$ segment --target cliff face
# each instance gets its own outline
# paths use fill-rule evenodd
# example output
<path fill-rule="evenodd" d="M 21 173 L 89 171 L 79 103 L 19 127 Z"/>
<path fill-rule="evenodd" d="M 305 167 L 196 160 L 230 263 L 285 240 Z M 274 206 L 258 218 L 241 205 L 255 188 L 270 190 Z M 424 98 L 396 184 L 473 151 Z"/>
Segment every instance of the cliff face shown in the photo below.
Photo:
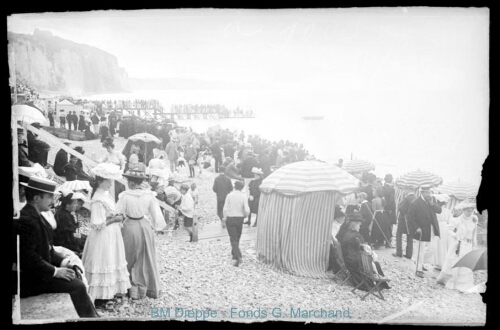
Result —
<path fill-rule="evenodd" d="M 8 49 L 9 66 L 11 73 L 15 62 L 15 72 L 18 79 L 22 79 L 37 90 L 61 93 L 79 94 L 120 92 L 129 90 L 127 73 L 124 69 L 119 67 L 116 57 L 106 52 L 91 46 L 80 44 L 54 36 L 49 32 L 35 30 L 34 35 L 8 33 Z M 13 81 L 10 76 L 11 87 Z"/>

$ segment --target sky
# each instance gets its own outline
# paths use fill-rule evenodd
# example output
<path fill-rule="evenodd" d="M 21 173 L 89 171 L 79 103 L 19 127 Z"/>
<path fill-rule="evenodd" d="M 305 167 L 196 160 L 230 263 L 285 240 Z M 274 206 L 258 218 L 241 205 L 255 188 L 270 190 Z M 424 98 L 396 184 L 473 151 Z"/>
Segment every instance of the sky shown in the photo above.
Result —
<path fill-rule="evenodd" d="M 479 183 L 481 167 L 488 153 L 489 57 L 489 11 L 485 8 L 364 8 L 358 9 L 262 10 L 223 10 L 219 9 L 106 11 L 12 15 L 8 19 L 8 31 L 31 34 L 35 28 L 51 31 L 54 35 L 80 43 L 91 45 L 115 55 L 130 77 L 143 78 L 175 77 L 240 82 L 260 82 L 268 88 L 265 101 L 274 104 L 267 109 L 282 118 L 283 107 L 298 115 L 312 113 L 328 117 L 320 129 L 331 130 L 331 135 L 321 134 L 310 142 L 326 149 L 334 145 L 343 152 L 330 152 L 330 156 L 344 156 L 352 149 L 361 157 L 410 169 L 414 167 L 448 173 L 449 180 L 466 180 Z M 316 132 L 309 130 L 307 135 L 316 136 Z"/>

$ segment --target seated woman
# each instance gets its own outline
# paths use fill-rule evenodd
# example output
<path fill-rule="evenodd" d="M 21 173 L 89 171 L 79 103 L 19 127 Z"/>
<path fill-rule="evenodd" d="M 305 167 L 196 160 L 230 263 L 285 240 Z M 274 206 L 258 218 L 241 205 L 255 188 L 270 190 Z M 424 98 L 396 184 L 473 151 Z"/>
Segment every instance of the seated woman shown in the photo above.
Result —
<path fill-rule="evenodd" d="M 128 162 L 128 169 L 131 170 L 137 169 L 137 168 L 139 164 L 139 156 L 140 148 L 135 145 L 132 145 L 130 150 L 131 154 L 129 157 Z"/>
<path fill-rule="evenodd" d="M 332 225 L 332 240 L 336 240 L 336 237 L 342 224 L 343 224 L 345 219 L 345 215 L 341 210 L 340 206 L 336 205 L 335 208 L 334 219 Z M 330 249 L 329 266 L 327 270 L 331 270 L 335 273 L 337 273 L 340 269 L 340 267 L 337 262 L 333 241 L 330 245 Z"/>
<path fill-rule="evenodd" d="M 361 255 L 360 252 L 364 250 L 366 245 L 362 236 L 359 232 L 361 224 L 364 220 L 361 214 L 357 212 L 348 214 L 348 230 L 341 239 L 341 245 L 345 264 L 351 275 L 351 282 L 355 287 L 362 282 L 364 278 L 362 271 Z M 365 291 L 369 291 L 373 287 L 373 283 L 365 283 L 365 284 L 358 288 Z M 383 283 L 380 288 L 389 289 L 388 283 Z M 376 267 L 380 275 L 384 276 L 380 267 Z"/>
<path fill-rule="evenodd" d="M 70 190 L 64 190 L 62 193 L 60 209 L 56 212 L 54 217 L 57 224 L 56 228 L 53 233 L 54 246 L 62 246 L 74 252 L 80 257 L 81 257 L 85 243 L 86 235 L 77 233 L 78 224 L 75 218 L 74 213 L 78 205 L 78 199 L 84 200 L 85 196 L 80 193 L 75 193 Z"/>

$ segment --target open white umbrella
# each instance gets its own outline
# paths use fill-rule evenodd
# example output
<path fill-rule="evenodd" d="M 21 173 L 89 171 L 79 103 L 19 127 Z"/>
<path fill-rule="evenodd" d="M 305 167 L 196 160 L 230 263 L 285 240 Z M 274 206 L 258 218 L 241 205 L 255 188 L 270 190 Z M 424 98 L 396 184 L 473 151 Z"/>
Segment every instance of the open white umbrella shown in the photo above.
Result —
<path fill-rule="evenodd" d="M 45 117 L 41 111 L 33 107 L 24 104 L 22 105 L 13 105 L 12 110 L 16 117 L 16 121 L 24 122 L 30 124 L 37 122 L 44 126 L 49 125 L 48 121 Z"/>
<path fill-rule="evenodd" d="M 334 165 L 316 161 L 299 161 L 283 166 L 264 179 L 260 187 L 261 190 L 266 191 L 276 190 L 277 191 L 292 193 L 303 193 L 323 191 L 336 191 L 345 194 L 351 193 L 358 188 L 358 180 L 347 172 Z"/>
<path fill-rule="evenodd" d="M 134 141 L 138 141 L 139 140 L 145 142 L 152 142 L 161 143 L 161 140 L 154 136 L 154 135 L 147 133 L 139 133 L 129 137 L 128 140 Z"/>

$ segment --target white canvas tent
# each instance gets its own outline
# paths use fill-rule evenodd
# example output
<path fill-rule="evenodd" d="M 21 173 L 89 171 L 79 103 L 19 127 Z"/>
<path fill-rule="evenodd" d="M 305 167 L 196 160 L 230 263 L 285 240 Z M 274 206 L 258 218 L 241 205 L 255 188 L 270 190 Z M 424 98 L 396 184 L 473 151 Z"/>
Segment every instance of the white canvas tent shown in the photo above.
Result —
<path fill-rule="evenodd" d="M 64 109 L 64 113 L 67 114 L 68 114 L 70 110 L 71 112 L 76 111 L 77 116 L 78 114 L 79 116 L 83 109 L 84 108 L 80 105 L 77 105 L 68 100 L 64 100 L 60 102 L 59 102 L 57 106 L 58 113 L 59 113 L 61 112 L 59 111 Z"/>

